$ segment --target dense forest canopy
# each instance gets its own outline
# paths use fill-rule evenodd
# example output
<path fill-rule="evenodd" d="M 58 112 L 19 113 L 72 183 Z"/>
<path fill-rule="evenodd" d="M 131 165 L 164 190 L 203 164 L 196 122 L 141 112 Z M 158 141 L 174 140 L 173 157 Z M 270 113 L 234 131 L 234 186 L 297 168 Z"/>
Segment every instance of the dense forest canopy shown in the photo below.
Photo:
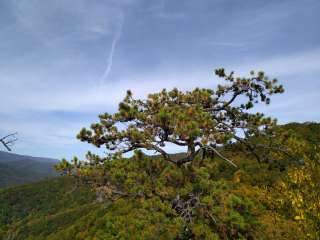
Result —
<path fill-rule="evenodd" d="M 300 148 L 295 144 L 296 151 L 304 154 L 305 164 L 294 164 L 290 161 L 286 162 L 278 159 L 272 163 L 258 163 L 255 158 L 251 158 L 236 148 L 223 149 L 224 154 L 233 158 L 239 167 L 234 168 L 221 159 L 211 158 L 211 168 L 207 171 L 197 171 L 198 175 L 207 173 L 207 179 L 201 183 L 206 183 L 208 178 L 214 180 L 214 195 L 208 197 L 206 201 L 211 201 L 211 207 L 215 209 L 215 215 L 212 214 L 213 209 L 207 212 L 218 222 L 208 227 L 219 236 L 215 239 L 226 239 L 229 233 L 229 239 L 253 239 L 285 239 L 319 239 L 319 205 L 320 161 L 319 156 L 313 153 L 319 152 L 313 142 L 320 142 L 320 124 L 312 122 L 304 123 L 291 123 L 279 126 L 279 130 L 294 133 L 295 137 L 291 136 L 291 141 L 300 142 Z M 98 192 L 92 191 L 92 184 L 79 184 L 77 178 L 66 177 L 0 190 L 0 239 L 57 239 L 61 240 L 78 239 L 178 239 L 184 230 L 171 222 L 176 213 L 171 211 L 164 211 L 163 204 L 151 203 L 150 199 L 122 197 L 115 201 L 102 200 Z M 202 227 L 191 226 L 198 239 L 210 239 L 207 233 L 201 231 Z M 236 233 L 239 228 L 247 235 L 242 237 L 230 235 Z M 166 178 L 178 179 L 171 173 Z M 145 155 L 142 160 L 147 160 Z"/>

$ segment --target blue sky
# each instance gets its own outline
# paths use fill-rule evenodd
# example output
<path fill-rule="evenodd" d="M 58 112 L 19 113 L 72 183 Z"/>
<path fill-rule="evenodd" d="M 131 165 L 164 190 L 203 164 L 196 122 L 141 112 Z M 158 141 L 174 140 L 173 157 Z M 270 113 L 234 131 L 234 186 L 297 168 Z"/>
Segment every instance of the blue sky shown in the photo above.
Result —
<path fill-rule="evenodd" d="M 224 67 L 229 70 L 235 70 L 237 75 L 245 75 L 251 70 L 264 70 L 272 77 L 277 77 L 286 89 L 286 93 L 274 99 L 270 107 L 259 107 L 258 111 L 263 111 L 276 118 L 282 123 L 292 121 L 320 121 L 319 101 L 320 97 L 320 33 L 319 29 L 320 17 L 320 0 L 284 0 L 270 1 L 248 0 L 244 1 L 230 0 L 188 0 L 184 1 L 160 0 L 79 0 L 75 1 L 55 0 L 0 0 L 0 135 L 15 131 L 19 131 L 19 140 L 13 149 L 17 153 L 59 158 L 76 155 L 81 156 L 91 147 L 74 139 L 80 128 L 96 120 L 99 113 L 114 111 L 127 89 L 131 89 L 136 97 L 144 97 L 147 93 L 174 87 L 186 90 L 195 87 L 215 87 L 219 80 L 213 75 L 213 70 L 218 67 Z"/>

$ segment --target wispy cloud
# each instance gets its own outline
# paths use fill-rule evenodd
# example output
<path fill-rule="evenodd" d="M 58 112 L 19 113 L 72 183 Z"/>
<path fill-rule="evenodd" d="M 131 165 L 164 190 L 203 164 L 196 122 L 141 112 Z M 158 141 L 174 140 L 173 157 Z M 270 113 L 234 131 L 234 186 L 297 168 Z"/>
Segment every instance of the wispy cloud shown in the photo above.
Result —
<path fill-rule="evenodd" d="M 0 82 L 0 88 L 4 87 L 8 90 L 2 96 L 7 102 L 0 102 L 0 108 L 2 112 L 11 113 L 22 111 L 58 111 L 87 112 L 103 111 L 116 107 L 118 102 L 122 100 L 127 89 L 131 89 L 134 93 L 136 97 L 146 97 L 148 93 L 158 91 L 164 88 L 168 88 L 179 87 L 184 90 L 192 88 L 196 86 L 203 86 L 214 84 L 212 69 L 205 69 L 190 73 L 186 73 L 178 71 L 159 69 L 158 71 L 154 71 L 142 74 L 130 75 L 124 75 L 120 78 L 116 80 L 104 82 L 100 85 L 95 84 L 89 85 L 88 81 L 82 80 L 75 86 L 68 86 L 62 83 L 57 83 L 50 86 L 41 86 L 41 80 L 37 85 L 37 81 L 33 80 L 32 83 L 21 88 L 17 85 L 10 86 L 8 82 Z M 22 77 L 21 75 L 16 75 L 17 78 Z M 11 102 L 10 106 L 6 103 Z M 40 87 L 36 87 L 39 83 Z M 183 78 L 184 83 L 181 82 Z"/>
<path fill-rule="evenodd" d="M 186 19 L 187 17 L 187 15 L 182 12 L 174 11 L 170 11 L 172 10 L 167 7 L 167 1 L 163 0 L 158 0 L 154 2 L 153 1 L 145 11 L 143 12 L 150 13 L 153 17 L 165 20 L 177 20 Z"/>
<path fill-rule="evenodd" d="M 291 75 L 316 73 L 320 72 L 320 48 L 303 51 L 290 53 L 266 58 L 256 59 L 251 59 L 243 63 L 237 63 L 233 69 L 242 74 L 244 74 L 251 70 L 263 70 L 276 76 L 286 76 Z"/>
<path fill-rule="evenodd" d="M 104 73 L 99 82 L 100 84 L 100 85 L 105 81 L 107 80 L 111 71 L 113 63 L 113 59 L 116 47 L 121 36 L 123 30 L 124 20 L 124 14 L 121 12 L 119 16 L 119 24 L 118 28 L 115 33 L 112 41 L 109 55 L 107 61 L 107 65 Z"/>
<path fill-rule="evenodd" d="M 250 43 L 244 42 L 236 42 L 220 41 L 204 41 L 203 40 L 202 45 L 206 46 L 221 47 L 244 47 L 248 45 Z"/>
<path fill-rule="evenodd" d="M 220 65 L 212 65 L 212 67 L 204 68 L 186 72 L 178 69 L 165 69 L 161 68 L 140 74 L 130 75 L 123 74 L 119 78 L 112 81 L 106 81 L 99 85 L 89 85 L 84 77 L 76 86 L 72 85 L 68 86 L 63 83 L 55 83 L 51 86 L 45 85 L 39 88 L 42 84 L 40 78 L 38 84 L 35 80 L 23 78 L 23 75 L 17 75 L 14 77 L 24 79 L 25 83 L 23 89 L 17 85 L 13 85 L 6 81 L 0 81 L 0 88 L 8 90 L 2 93 L 2 97 L 12 104 L 9 105 L 5 102 L 0 102 L 0 107 L 3 112 L 15 112 L 23 110 L 44 111 L 53 111 L 57 110 L 62 111 L 89 112 L 102 111 L 116 107 L 118 102 L 121 101 L 127 89 L 131 89 L 134 93 L 136 97 L 146 97 L 147 93 L 159 91 L 163 88 L 169 88 L 178 87 L 184 90 L 191 89 L 198 86 L 211 88 L 218 84 L 218 80 L 213 74 L 214 68 L 221 67 Z M 264 70 L 273 77 L 279 77 L 285 85 L 294 85 L 293 80 L 289 81 L 288 76 L 296 75 L 295 80 L 296 82 L 306 74 L 315 74 L 320 72 L 320 49 L 308 51 L 264 59 L 256 59 L 254 64 L 240 62 L 225 67 L 229 70 L 235 70 L 236 75 L 246 76 L 250 70 Z"/>
<path fill-rule="evenodd" d="M 214 88 L 219 80 L 213 74 L 214 68 L 224 67 L 228 70 L 235 70 L 237 76 L 247 75 L 250 70 L 264 70 L 272 77 L 276 77 L 289 90 L 281 96 L 277 96 L 270 107 L 263 111 L 282 120 L 320 120 L 319 112 L 311 108 L 307 102 L 316 102 L 318 98 L 320 66 L 320 51 L 318 26 L 320 5 L 318 0 L 302 1 L 283 0 L 282 3 L 250 0 L 243 2 L 218 1 L 206 0 L 201 1 L 137 0 L 76 1 L 54 0 L 50 1 L 32 0 L 1 1 L 0 16 L 0 53 L 0 131 L 18 130 L 21 138 L 17 151 L 24 153 L 62 156 L 81 152 L 74 137 L 79 128 L 95 120 L 97 114 L 105 111 L 113 112 L 123 97 L 127 89 L 132 89 L 135 98 L 145 98 L 148 93 L 175 87 L 184 90 L 200 87 Z"/>

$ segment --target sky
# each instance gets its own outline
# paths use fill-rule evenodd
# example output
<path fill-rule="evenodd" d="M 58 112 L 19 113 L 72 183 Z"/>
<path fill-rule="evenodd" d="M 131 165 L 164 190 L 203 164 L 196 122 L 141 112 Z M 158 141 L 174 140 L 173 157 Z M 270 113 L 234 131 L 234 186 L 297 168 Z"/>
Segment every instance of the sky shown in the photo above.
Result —
<path fill-rule="evenodd" d="M 196 87 L 214 88 L 220 80 L 212 74 L 216 68 L 223 67 L 227 70 L 234 70 L 236 75 L 245 76 L 252 70 L 264 70 L 269 76 L 278 78 L 287 91 L 281 96 L 276 96 L 268 107 L 258 107 L 258 110 L 278 119 L 280 123 L 312 121 L 320 121 L 320 28 L 320 0 L 244 0 L 87 0 L 68 1 L 64 0 L 2 0 L 0 6 L 0 136 L 17 131 L 19 139 L 12 150 L 16 153 L 57 158 L 83 156 L 87 150 L 95 150 L 87 144 L 79 142 L 75 137 L 81 128 L 98 120 L 97 115 L 106 112 L 114 112 L 128 89 L 132 90 L 136 98 L 144 98 L 148 93 L 175 87 L 186 91 Z"/>

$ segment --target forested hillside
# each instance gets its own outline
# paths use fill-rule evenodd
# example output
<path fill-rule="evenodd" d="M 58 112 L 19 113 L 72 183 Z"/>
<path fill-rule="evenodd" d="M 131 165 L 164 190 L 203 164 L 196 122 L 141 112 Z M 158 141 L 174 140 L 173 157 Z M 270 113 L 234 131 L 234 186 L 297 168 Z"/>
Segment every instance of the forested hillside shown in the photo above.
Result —
<path fill-rule="evenodd" d="M 80 217 L 84 216 L 93 210 L 95 206 L 95 195 L 88 189 L 82 186 L 76 187 L 74 179 L 65 177 L 57 178 L 0 190 L 0 239 L 44 239 L 51 234 L 55 235 L 60 230 L 64 230 L 73 225 Z"/>
<path fill-rule="evenodd" d="M 45 178 L 56 177 L 58 174 L 54 171 L 53 167 L 57 162 L 59 160 L 47 158 L 34 157 L 16 154 L 0 151 L 0 188 L 3 187 L 13 186 L 15 185 L 38 181 Z"/>
<path fill-rule="evenodd" d="M 210 193 L 200 200 L 207 207 L 199 210 L 199 219 L 193 223 L 192 232 L 196 235 L 195 239 L 303 239 L 311 237 L 310 233 L 316 229 L 311 223 L 319 223 L 319 218 L 315 209 L 302 208 L 303 202 L 296 205 L 290 205 L 297 199 L 291 199 L 290 184 L 293 184 L 295 193 L 301 193 L 308 207 L 318 204 L 316 198 L 312 198 L 312 192 L 318 190 L 314 186 L 308 190 L 308 184 L 301 184 L 305 189 L 299 189 L 299 181 L 304 179 L 303 171 L 311 169 L 308 176 L 319 177 L 319 168 L 309 167 L 308 163 L 297 163 L 288 161 L 269 163 L 259 163 L 253 158 L 238 150 L 236 145 L 228 149 L 224 149 L 223 153 L 234 160 L 239 168 L 231 168 L 229 164 L 217 157 L 207 158 L 204 163 L 206 167 L 197 169 L 188 179 L 192 178 L 194 186 Z M 101 201 L 101 196 L 83 182 L 82 183 L 71 177 L 64 177 L 6 189 L 0 191 L 0 219 L 1 239 L 111 239 L 188 239 L 184 231 L 184 219 L 160 198 L 129 198 L 121 197 L 114 201 L 107 200 Z M 280 127 L 294 133 L 296 138 L 315 141 L 319 140 L 320 123 L 293 123 Z M 191 186 L 185 183 L 178 170 L 167 169 L 162 179 L 180 185 L 180 193 L 187 192 Z M 158 157 L 148 157 L 143 154 L 132 158 L 136 161 L 142 160 L 151 165 L 159 161 Z M 125 178 L 119 171 L 115 176 L 120 181 Z M 211 223 L 206 222 L 205 214 L 210 214 Z M 212 234 L 211 230 L 207 228 L 208 224 L 215 229 L 216 234 Z M 131 179 L 132 170 L 128 170 L 127 181 Z M 308 219 L 300 219 L 301 208 L 305 210 L 302 216 Z M 170 194 L 171 188 L 166 188 L 166 194 Z M 305 198 L 304 194 L 308 194 L 310 198 Z M 294 178 L 299 173 L 300 178 Z M 282 188 L 284 183 L 287 188 Z M 211 209 L 206 208 L 211 205 Z M 306 190 L 311 192 L 302 192 Z"/>

